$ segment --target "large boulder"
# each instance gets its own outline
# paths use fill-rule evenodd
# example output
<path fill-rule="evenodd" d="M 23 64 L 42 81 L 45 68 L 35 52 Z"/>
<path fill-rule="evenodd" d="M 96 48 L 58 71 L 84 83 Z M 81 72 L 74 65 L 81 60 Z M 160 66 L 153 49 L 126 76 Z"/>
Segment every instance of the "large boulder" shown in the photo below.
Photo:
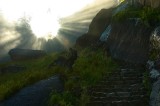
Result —
<path fill-rule="evenodd" d="M 9 54 L 12 60 L 21 60 L 36 59 L 42 57 L 46 55 L 45 51 L 41 50 L 34 50 L 28 49 L 24 49 L 14 48 L 16 49 L 11 49 L 8 54 Z"/>
<path fill-rule="evenodd" d="M 155 62 L 157 61 L 150 61 L 150 60 L 146 63 L 148 64 L 146 65 L 150 67 L 147 67 L 149 69 L 150 77 L 152 81 L 152 88 L 150 96 L 150 103 L 149 101 L 150 105 L 151 106 L 160 106 L 160 70 L 156 68 L 157 63 Z"/>
<path fill-rule="evenodd" d="M 99 38 L 100 37 L 102 33 L 110 23 L 111 21 L 112 16 L 113 8 L 109 8 L 111 9 L 102 9 L 93 19 L 89 27 L 88 33 L 93 36 L 95 36 Z"/>
<path fill-rule="evenodd" d="M 145 64 L 148 58 L 149 48 L 149 41 L 151 33 L 151 29 L 147 27 L 143 24 L 140 22 L 137 23 L 136 20 L 133 20 L 129 19 L 124 22 L 118 23 L 112 23 L 112 29 L 110 34 L 107 40 L 107 43 L 109 51 L 112 57 L 129 62 L 134 63 L 140 63 Z"/>
<path fill-rule="evenodd" d="M 153 84 L 152 89 L 150 97 L 150 106 L 160 106 L 160 78 L 155 82 Z"/>
<path fill-rule="evenodd" d="M 111 9 L 103 9 L 99 12 L 98 13 L 93 19 L 89 27 L 89 29 L 87 33 L 78 38 L 76 42 L 76 46 L 86 47 L 87 46 L 93 43 L 99 39 L 103 31 L 104 32 L 106 28 L 110 23 L 112 18 L 112 16 L 113 8 L 109 8 Z"/>

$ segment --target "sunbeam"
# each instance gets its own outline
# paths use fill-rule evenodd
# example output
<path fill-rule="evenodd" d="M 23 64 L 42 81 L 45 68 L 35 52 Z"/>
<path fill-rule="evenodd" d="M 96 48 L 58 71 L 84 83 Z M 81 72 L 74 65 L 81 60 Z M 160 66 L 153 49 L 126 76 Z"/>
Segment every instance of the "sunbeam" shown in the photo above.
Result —
<path fill-rule="evenodd" d="M 115 5 L 117 0 L 102 0 L 104 1 L 96 0 L 40 0 L 42 1 L 34 0 L 13 0 L 15 1 L 9 0 L 0 0 L 0 48 L 2 52 L 0 52 L 0 60 L 2 56 L 2 55 L 7 54 L 10 49 L 14 48 L 35 49 L 39 49 L 44 50 L 48 52 L 61 51 L 66 49 L 74 45 L 76 41 L 77 38 L 88 31 L 89 25 L 97 13 L 103 8 L 110 8 L 110 7 Z"/>
<path fill-rule="evenodd" d="M 26 16 L 26 17 L 30 17 L 30 21 L 29 23 L 34 34 L 39 38 L 43 37 L 47 39 L 51 39 L 57 36 L 57 32 L 60 27 L 59 21 L 58 23 L 59 18 L 68 16 L 74 13 L 79 10 L 83 7 L 94 1 L 95 0 L 84 0 L 86 1 L 78 0 L 53 0 L 40 0 L 42 1 L 34 0 L 16 0 L 12 1 L 8 0 L 3 1 L 1 0 L 0 3 L 0 9 L 5 17 L 7 19 L 11 21 L 15 21 L 20 18 Z"/>

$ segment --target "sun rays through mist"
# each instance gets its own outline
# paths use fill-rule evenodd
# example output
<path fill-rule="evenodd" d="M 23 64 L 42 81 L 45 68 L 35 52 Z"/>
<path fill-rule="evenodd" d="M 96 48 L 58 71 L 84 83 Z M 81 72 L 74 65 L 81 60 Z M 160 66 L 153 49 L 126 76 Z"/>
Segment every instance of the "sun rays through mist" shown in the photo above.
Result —
<path fill-rule="evenodd" d="M 83 0 L 85 1 L 79 0 L 44 0 L 40 1 L 36 0 L 33 1 L 29 0 L 16 0 L 12 1 L 8 0 L 3 0 L 5 1 L 0 0 L 0 48 L 2 52 L 0 54 L 0 58 L 5 54 L 7 54 L 10 49 L 15 48 L 36 49 L 40 49 L 44 50 L 48 52 L 61 51 L 66 49 L 69 47 L 73 46 L 73 44 L 75 44 L 77 38 L 88 31 L 89 24 L 90 24 L 94 16 L 103 8 L 108 8 L 114 5 L 116 0 L 102 0 L 104 1 L 96 0 Z"/>
<path fill-rule="evenodd" d="M 57 32 L 60 27 L 59 21 L 58 23 L 59 18 L 68 16 L 74 13 L 90 3 L 91 3 L 95 0 L 84 0 L 86 1 L 78 0 L 43 0 L 39 1 L 37 0 L 15 0 L 13 1 L 7 0 L 3 1 L 0 1 L 0 9 L 5 17 L 9 20 L 12 21 L 16 21 L 21 17 L 25 16 L 30 17 L 30 25 L 34 34 L 38 37 L 38 38 L 43 37 L 47 39 L 55 37 L 57 34 Z"/>

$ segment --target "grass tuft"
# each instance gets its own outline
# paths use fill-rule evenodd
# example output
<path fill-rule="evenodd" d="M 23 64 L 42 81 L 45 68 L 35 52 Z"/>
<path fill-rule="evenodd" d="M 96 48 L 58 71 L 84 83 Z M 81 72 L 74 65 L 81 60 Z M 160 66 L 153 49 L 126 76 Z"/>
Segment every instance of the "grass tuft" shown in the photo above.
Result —
<path fill-rule="evenodd" d="M 63 73 L 65 77 L 64 83 L 65 91 L 61 94 L 52 94 L 50 99 L 49 102 L 50 105 L 56 104 L 62 106 L 85 106 L 85 104 L 89 101 L 89 97 L 87 94 L 87 88 L 88 88 L 93 85 L 94 85 L 103 78 L 103 75 L 111 72 L 118 67 L 117 65 L 111 58 L 104 55 L 103 50 L 101 49 L 94 51 L 89 48 L 87 48 L 79 52 L 79 56 L 75 63 L 73 67 L 73 71 L 70 71 Z M 65 105 L 62 105 L 62 103 L 65 103 Z M 67 98 L 66 97 L 65 95 L 67 95 Z M 58 104 L 57 102 L 58 100 Z M 66 93 L 67 91 L 67 94 Z"/>

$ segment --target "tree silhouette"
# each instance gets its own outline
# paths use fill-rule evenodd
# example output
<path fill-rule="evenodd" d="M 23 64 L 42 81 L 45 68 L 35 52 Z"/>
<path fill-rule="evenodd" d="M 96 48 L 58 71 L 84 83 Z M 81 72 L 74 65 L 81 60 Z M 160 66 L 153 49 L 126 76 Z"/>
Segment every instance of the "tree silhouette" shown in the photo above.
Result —
<path fill-rule="evenodd" d="M 21 36 L 20 38 L 21 44 L 17 46 L 19 47 L 27 47 L 28 48 L 32 47 L 32 45 L 34 42 L 36 38 L 33 33 L 31 27 L 29 23 L 30 22 L 30 18 L 28 18 L 24 16 L 23 18 L 22 16 L 21 20 L 20 18 L 17 24 L 15 30 L 16 28 L 16 30 Z"/>

